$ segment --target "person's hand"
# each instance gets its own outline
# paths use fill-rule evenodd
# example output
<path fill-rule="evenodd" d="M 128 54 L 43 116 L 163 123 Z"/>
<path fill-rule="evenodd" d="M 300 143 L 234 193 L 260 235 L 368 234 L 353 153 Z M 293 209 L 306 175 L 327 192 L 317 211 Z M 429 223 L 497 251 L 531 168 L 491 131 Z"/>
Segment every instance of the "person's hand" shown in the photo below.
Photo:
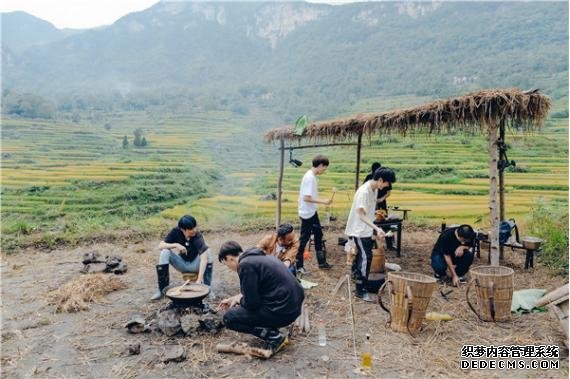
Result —
<path fill-rule="evenodd" d="M 323 200 L 323 204 L 325 205 L 329 205 L 332 204 L 332 199 L 325 199 L 327 200 Z"/>
<path fill-rule="evenodd" d="M 459 246 L 455 251 L 455 256 L 459 258 L 459 257 L 463 256 L 465 247 L 463 246 Z"/>
<path fill-rule="evenodd" d="M 376 228 L 377 238 L 384 238 L 386 237 L 386 233 L 380 228 Z"/>
<path fill-rule="evenodd" d="M 219 304 L 217 308 L 218 311 L 227 309 L 230 307 L 231 299 L 233 298 L 227 298 L 223 300 L 219 303 Z"/>
<path fill-rule="evenodd" d="M 195 283 L 198 284 L 204 284 L 203 278 L 198 278 Z"/>
<path fill-rule="evenodd" d="M 458 276 L 456 275 L 455 274 L 452 278 L 452 282 L 455 287 L 459 287 L 460 285 L 460 280 Z"/>

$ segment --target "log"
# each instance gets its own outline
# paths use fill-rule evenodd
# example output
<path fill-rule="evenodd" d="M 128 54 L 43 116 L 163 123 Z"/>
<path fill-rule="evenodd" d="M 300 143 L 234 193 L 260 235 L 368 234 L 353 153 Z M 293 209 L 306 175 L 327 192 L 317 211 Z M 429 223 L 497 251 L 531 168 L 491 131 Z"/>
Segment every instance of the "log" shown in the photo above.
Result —
<path fill-rule="evenodd" d="M 220 353 L 231 353 L 235 354 L 252 356 L 266 359 L 271 357 L 274 353 L 270 350 L 263 349 L 250 346 L 244 343 L 237 343 L 235 342 L 229 345 L 225 344 L 216 344 L 216 351 Z"/>
<path fill-rule="evenodd" d="M 569 294 L 569 285 L 568 283 L 548 293 L 541 298 L 537 300 L 535 307 L 540 307 L 552 302 L 560 298 Z"/>

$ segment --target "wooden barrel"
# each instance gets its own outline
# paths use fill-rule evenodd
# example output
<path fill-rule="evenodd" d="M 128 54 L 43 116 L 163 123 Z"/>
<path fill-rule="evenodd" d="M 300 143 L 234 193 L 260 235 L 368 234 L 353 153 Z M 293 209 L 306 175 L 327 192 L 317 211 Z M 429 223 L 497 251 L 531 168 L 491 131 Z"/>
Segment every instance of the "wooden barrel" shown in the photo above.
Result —
<path fill-rule="evenodd" d="M 500 266 L 480 266 L 470 270 L 472 279 L 467 288 L 466 292 L 466 296 L 468 304 L 473 311 L 481 320 L 486 321 L 505 322 L 511 320 L 511 307 L 513 292 L 513 282 L 514 272 L 511 268 Z M 474 308 L 469 299 L 469 290 L 475 284 L 477 299 L 477 306 Z"/>
<path fill-rule="evenodd" d="M 373 293 L 378 293 L 379 290 L 382 285 L 385 281 L 385 274 L 381 273 L 375 273 L 371 272 L 368 277 L 366 287 L 368 292 Z"/>
<path fill-rule="evenodd" d="M 388 272 L 387 277 L 388 279 L 381 289 L 378 297 L 381 307 L 386 311 L 390 313 L 390 325 L 393 330 L 401 332 L 408 332 L 412 335 L 421 328 L 433 291 L 437 287 L 437 282 L 435 278 L 425 275 L 417 273 L 405 272 Z M 381 296 L 383 290 L 388 284 L 391 288 L 390 294 L 391 310 L 386 309 L 382 303 Z"/>
<path fill-rule="evenodd" d="M 383 273 L 385 270 L 385 249 L 384 249 L 380 247 L 380 248 L 372 250 L 372 258 L 370 270 L 370 273 Z"/>

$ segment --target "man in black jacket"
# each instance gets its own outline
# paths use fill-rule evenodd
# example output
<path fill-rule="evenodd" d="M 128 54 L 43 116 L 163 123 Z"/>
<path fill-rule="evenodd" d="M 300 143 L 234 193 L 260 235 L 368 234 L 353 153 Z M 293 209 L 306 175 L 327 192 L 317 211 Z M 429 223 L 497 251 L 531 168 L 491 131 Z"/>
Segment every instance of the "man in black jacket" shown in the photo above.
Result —
<path fill-rule="evenodd" d="M 260 248 L 250 248 L 245 253 L 236 241 L 227 241 L 221 246 L 218 258 L 221 263 L 238 273 L 240 281 L 240 294 L 223 300 L 220 304 L 220 308 L 228 308 L 222 320 L 227 328 L 240 332 L 252 334 L 264 340 L 274 354 L 287 344 L 287 337 L 279 332 L 279 328 L 293 323 L 300 314 L 304 295 L 302 287 L 281 261 L 272 256 L 267 256 Z"/>

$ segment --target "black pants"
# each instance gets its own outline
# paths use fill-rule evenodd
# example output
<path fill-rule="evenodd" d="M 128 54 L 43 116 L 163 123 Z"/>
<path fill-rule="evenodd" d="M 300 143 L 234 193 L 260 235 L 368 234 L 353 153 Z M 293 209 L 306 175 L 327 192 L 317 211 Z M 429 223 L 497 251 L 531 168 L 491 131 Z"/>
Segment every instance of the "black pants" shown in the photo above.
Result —
<path fill-rule="evenodd" d="M 458 276 L 464 276 L 469 270 L 474 258 L 473 252 L 469 251 L 464 253 L 461 257 L 455 259 L 455 271 Z M 435 273 L 441 276 L 445 276 L 448 268 L 444 258 L 442 255 L 436 255 L 431 257 L 431 261 L 432 267 Z"/>
<path fill-rule="evenodd" d="M 223 317 L 223 321 L 226 327 L 232 330 L 244 333 L 254 334 L 253 331 L 256 327 L 275 329 L 289 325 L 294 322 L 300 313 L 300 308 L 298 314 L 294 314 L 286 316 L 281 314 L 261 309 L 254 312 L 247 310 L 241 306 L 235 306 L 227 311 Z"/>
<path fill-rule="evenodd" d="M 364 238 L 354 237 L 350 237 L 355 243 L 357 249 L 357 253 L 353 267 L 356 281 L 356 289 L 357 293 L 362 294 L 366 291 L 368 278 L 370 271 L 370 267 L 372 259 L 372 251 L 374 243 L 371 237 Z"/>
<path fill-rule="evenodd" d="M 300 244 L 298 252 L 296 257 L 297 261 L 297 268 L 302 268 L 304 265 L 303 255 L 306 244 L 309 242 L 311 234 L 315 235 L 314 236 L 315 251 L 322 251 L 323 249 L 322 239 L 323 235 L 322 229 L 317 211 L 315 213 L 311 218 L 307 219 L 300 218 L 301 222 L 300 240 Z"/>

